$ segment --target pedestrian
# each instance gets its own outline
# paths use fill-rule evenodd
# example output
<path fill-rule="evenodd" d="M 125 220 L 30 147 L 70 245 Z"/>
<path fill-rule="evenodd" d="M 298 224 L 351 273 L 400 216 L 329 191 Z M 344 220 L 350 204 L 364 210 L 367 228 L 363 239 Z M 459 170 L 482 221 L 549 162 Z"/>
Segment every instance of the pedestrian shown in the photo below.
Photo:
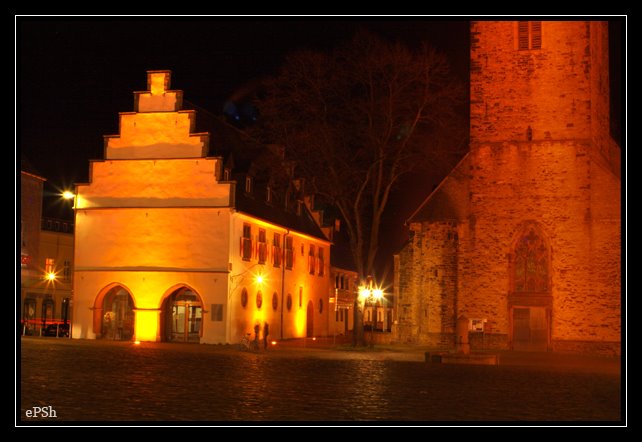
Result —
<path fill-rule="evenodd" d="M 257 321 L 257 323 L 255 323 L 254 330 L 255 335 L 254 340 L 254 344 L 255 350 L 258 350 L 259 346 L 259 339 L 260 325 Z"/>
<path fill-rule="evenodd" d="M 264 350 L 267 350 L 268 345 L 269 325 L 266 321 L 264 324 L 263 331 L 263 336 Z"/>

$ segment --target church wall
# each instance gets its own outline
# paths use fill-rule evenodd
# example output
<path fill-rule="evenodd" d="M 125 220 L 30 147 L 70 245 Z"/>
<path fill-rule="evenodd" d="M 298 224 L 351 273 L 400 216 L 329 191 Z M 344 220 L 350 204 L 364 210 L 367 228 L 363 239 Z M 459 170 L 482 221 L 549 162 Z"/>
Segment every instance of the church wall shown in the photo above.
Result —
<path fill-rule="evenodd" d="M 470 77 L 471 99 L 471 142 L 515 140 L 526 140 L 527 128 L 531 127 L 533 140 L 590 139 L 591 129 L 591 56 L 589 41 L 591 35 L 589 22 L 579 21 L 542 21 L 541 49 L 517 50 L 517 21 L 479 21 L 471 23 L 471 73 Z"/>

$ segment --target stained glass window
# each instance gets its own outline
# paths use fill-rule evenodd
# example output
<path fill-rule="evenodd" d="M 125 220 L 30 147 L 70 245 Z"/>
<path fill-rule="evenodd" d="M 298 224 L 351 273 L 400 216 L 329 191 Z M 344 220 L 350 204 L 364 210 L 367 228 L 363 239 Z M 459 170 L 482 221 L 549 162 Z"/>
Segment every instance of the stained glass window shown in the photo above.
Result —
<path fill-rule="evenodd" d="M 549 288 L 549 278 L 548 274 L 549 270 L 549 260 L 548 253 L 545 241 L 538 235 L 534 228 L 530 228 L 527 233 L 520 238 L 515 249 L 514 273 L 515 281 L 515 292 L 529 293 L 540 292 L 548 292 Z"/>

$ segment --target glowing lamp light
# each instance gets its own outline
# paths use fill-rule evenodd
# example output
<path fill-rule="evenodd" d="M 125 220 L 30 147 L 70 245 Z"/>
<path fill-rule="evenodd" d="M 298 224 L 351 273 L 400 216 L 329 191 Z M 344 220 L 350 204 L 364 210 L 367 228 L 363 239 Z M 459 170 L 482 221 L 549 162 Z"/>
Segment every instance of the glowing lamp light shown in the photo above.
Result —
<path fill-rule="evenodd" d="M 56 278 L 56 274 L 53 272 L 48 272 L 46 275 L 46 279 L 49 281 L 54 281 Z"/>
<path fill-rule="evenodd" d="M 373 293 L 374 298 L 379 299 L 383 297 L 383 291 L 380 289 L 375 289 L 374 288 Z"/>
<path fill-rule="evenodd" d="M 76 195 L 72 192 L 67 190 L 62 193 L 62 197 L 65 199 L 73 199 L 75 196 Z"/>
<path fill-rule="evenodd" d="M 158 312 L 154 310 L 135 310 L 135 341 L 149 341 L 153 342 L 156 341 L 158 326 Z"/>
<path fill-rule="evenodd" d="M 312 340 L 315 341 L 316 341 L 316 337 L 313 337 Z"/>
<path fill-rule="evenodd" d="M 277 344 L 277 341 L 273 341 L 275 340 L 271 341 L 271 345 L 274 346 L 278 345 Z"/>
<path fill-rule="evenodd" d="M 370 296 L 370 290 L 367 288 L 363 286 L 360 286 L 359 289 L 359 297 L 362 299 L 364 299 Z"/>
<path fill-rule="evenodd" d="M 258 275 L 257 274 L 256 281 L 258 284 L 262 284 L 264 281 L 264 279 L 262 275 Z"/>
<path fill-rule="evenodd" d="M 134 345 L 140 345 L 141 342 L 137 340 L 134 342 Z"/>

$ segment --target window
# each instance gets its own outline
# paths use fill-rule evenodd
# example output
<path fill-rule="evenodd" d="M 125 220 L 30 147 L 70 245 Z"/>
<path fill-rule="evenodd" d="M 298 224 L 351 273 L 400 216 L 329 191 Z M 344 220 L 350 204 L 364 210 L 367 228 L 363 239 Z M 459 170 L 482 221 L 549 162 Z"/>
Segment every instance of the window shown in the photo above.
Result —
<path fill-rule="evenodd" d="M 223 174 L 223 180 L 225 181 L 229 181 L 231 175 L 230 170 L 229 168 L 225 168 Z"/>
<path fill-rule="evenodd" d="M 246 289 L 244 287 L 241 293 L 241 304 L 243 308 L 246 308 L 248 300 L 248 293 Z"/>
<path fill-rule="evenodd" d="M 315 250 L 315 246 L 311 244 L 309 247 L 308 260 L 308 265 L 309 273 L 313 275 L 314 275 L 315 271 L 316 263 Z"/>
<path fill-rule="evenodd" d="M 320 247 L 318 249 L 318 275 L 320 276 L 324 276 L 324 249 Z"/>
<path fill-rule="evenodd" d="M 292 269 L 293 265 L 294 255 L 293 242 L 293 238 L 291 237 L 286 237 L 285 244 L 285 261 L 286 259 L 285 265 L 286 269 Z"/>
<path fill-rule="evenodd" d="M 63 274 L 63 279 L 66 283 L 71 281 L 71 263 L 68 259 L 64 261 Z"/>
<path fill-rule="evenodd" d="M 515 292 L 522 293 L 544 293 L 549 291 L 549 258 L 548 249 L 544 240 L 536 231 L 532 226 L 518 241 L 515 247 L 514 256 L 514 276 Z"/>
<path fill-rule="evenodd" d="M 245 192 L 247 193 L 251 193 L 252 191 L 252 177 L 248 176 L 246 176 L 245 185 Z"/>
<path fill-rule="evenodd" d="M 302 205 L 303 207 L 302 201 L 298 200 L 297 199 L 296 214 L 299 216 L 301 216 L 302 212 Z"/>
<path fill-rule="evenodd" d="M 63 298 L 62 302 L 61 313 L 61 318 L 65 324 L 66 324 L 69 318 L 69 304 L 70 298 Z"/>
<path fill-rule="evenodd" d="M 241 239 L 241 254 L 243 260 L 248 261 L 251 259 L 252 252 L 251 229 L 251 224 L 243 224 L 243 235 Z"/>
<path fill-rule="evenodd" d="M 340 321 L 343 322 L 344 320 L 344 316 L 343 314 L 344 310 L 342 309 L 339 310 L 340 314 Z"/>
<path fill-rule="evenodd" d="M 278 295 L 275 291 L 273 294 L 272 301 L 272 306 L 274 311 L 276 311 L 278 307 Z"/>
<path fill-rule="evenodd" d="M 223 319 L 223 304 L 211 304 L 211 321 L 216 322 L 221 322 Z"/>
<path fill-rule="evenodd" d="M 335 288 L 338 289 L 340 288 L 340 277 L 341 276 L 337 275 L 335 277 Z"/>
<path fill-rule="evenodd" d="M 259 264 L 263 264 L 266 262 L 267 254 L 266 232 L 265 229 L 259 229 L 258 242 L 258 260 Z"/>
<path fill-rule="evenodd" d="M 335 313 L 335 322 L 339 322 L 339 310 L 336 310 Z"/>
<path fill-rule="evenodd" d="M 256 297 L 256 303 L 257 309 L 261 309 L 263 300 L 262 299 L 262 295 L 261 291 L 258 291 Z"/>
<path fill-rule="evenodd" d="M 518 21 L 518 50 L 541 49 L 542 39 L 541 21 Z"/>
<path fill-rule="evenodd" d="M 319 312 L 320 314 L 323 313 L 323 299 L 319 299 Z"/>
<path fill-rule="evenodd" d="M 273 263 L 274 267 L 280 267 L 281 265 L 281 243 L 280 234 L 278 233 L 274 233 L 273 236 Z"/>
<path fill-rule="evenodd" d="M 292 305 L 292 295 L 290 294 L 288 294 L 286 304 L 288 312 L 289 311 L 291 311 Z"/>
<path fill-rule="evenodd" d="M 51 258 L 46 258 L 45 261 L 45 271 L 47 274 L 50 273 L 55 273 L 55 259 Z"/>
<path fill-rule="evenodd" d="M 272 194 L 271 187 L 269 186 L 267 186 L 266 193 L 266 201 L 267 203 L 271 203 L 272 201 Z"/>
<path fill-rule="evenodd" d="M 302 292 L 303 288 L 301 287 L 299 287 L 299 306 L 301 309 L 302 305 Z"/>

